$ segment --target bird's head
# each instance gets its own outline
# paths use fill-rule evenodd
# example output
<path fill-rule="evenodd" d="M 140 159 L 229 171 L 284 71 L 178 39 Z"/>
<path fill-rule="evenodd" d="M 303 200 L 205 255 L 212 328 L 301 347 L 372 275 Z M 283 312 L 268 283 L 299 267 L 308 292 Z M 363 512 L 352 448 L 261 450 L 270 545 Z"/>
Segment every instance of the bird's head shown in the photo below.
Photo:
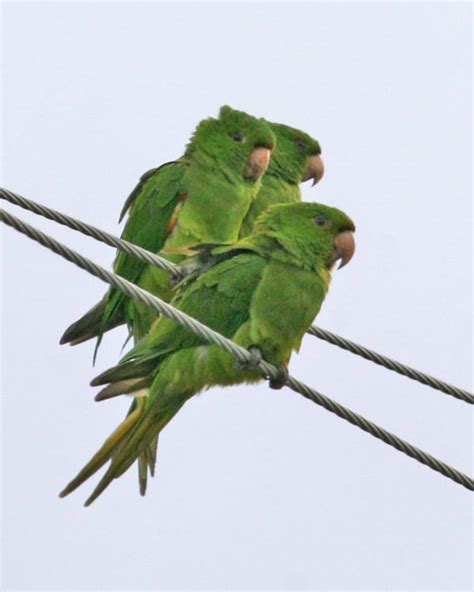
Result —
<path fill-rule="evenodd" d="M 280 204 L 269 207 L 258 219 L 254 232 L 258 236 L 271 240 L 272 256 L 284 260 L 291 260 L 297 265 L 307 268 L 319 270 L 324 269 L 331 270 L 336 261 L 340 261 L 339 268 L 345 266 L 351 259 L 355 251 L 355 243 L 353 234 L 355 230 L 355 226 L 352 220 L 341 210 L 321 204 L 300 202 L 289 204 Z"/>
<path fill-rule="evenodd" d="M 209 161 L 213 161 L 215 168 L 253 183 L 261 178 L 268 166 L 271 154 L 276 142 L 275 136 L 267 123 L 262 119 L 258 119 L 244 112 L 233 109 L 227 105 L 220 109 L 218 118 L 210 118 L 203 121 L 199 124 L 187 148 L 187 154 L 198 153 L 207 157 Z"/>
<path fill-rule="evenodd" d="M 313 185 L 320 181 L 324 173 L 324 166 L 321 156 L 321 149 L 319 143 L 309 135 L 302 131 L 282 124 L 268 122 L 276 138 L 276 147 L 272 155 L 267 174 L 276 176 L 292 183 L 298 184 L 309 179 L 313 179 Z"/>

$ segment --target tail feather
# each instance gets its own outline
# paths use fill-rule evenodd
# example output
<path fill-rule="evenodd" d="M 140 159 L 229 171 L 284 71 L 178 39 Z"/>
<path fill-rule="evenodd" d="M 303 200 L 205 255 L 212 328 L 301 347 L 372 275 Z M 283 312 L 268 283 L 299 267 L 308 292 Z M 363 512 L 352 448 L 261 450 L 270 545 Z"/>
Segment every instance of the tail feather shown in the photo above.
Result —
<path fill-rule="evenodd" d="M 93 379 L 90 383 L 91 386 L 99 386 L 119 382 L 125 380 L 146 377 L 156 366 L 156 361 L 152 360 L 149 360 L 141 363 L 131 362 L 118 364 L 118 365 L 106 370 Z"/>
<path fill-rule="evenodd" d="M 72 346 L 86 341 L 99 335 L 103 315 L 105 308 L 107 295 L 105 295 L 99 302 L 90 309 L 78 320 L 70 325 L 63 334 L 60 340 L 60 345 L 70 343 Z"/>
<path fill-rule="evenodd" d="M 115 397 L 123 395 L 133 395 L 137 397 L 140 395 L 137 391 L 145 389 L 149 386 L 150 382 L 148 378 L 141 379 L 139 378 L 124 380 L 110 384 L 99 392 L 95 397 L 95 401 L 100 402 Z"/>
<path fill-rule="evenodd" d="M 78 320 L 67 328 L 59 342 L 62 346 L 66 343 L 72 345 L 77 345 L 95 337 L 99 337 L 105 333 L 124 323 L 125 319 L 118 314 L 116 314 L 104 324 L 104 313 L 107 302 L 108 292 L 101 300 L 90 309 Z"/>
<path fill-rule="evenodd" d="M 108 469 L 92 493 L 87 499 L 84 505 L 87 507 L 109 486 L 112 481 L 124 473 L 133 463 L 138 457 L 143 449 L 146 448 L 147 443 L 144 438 L 150 430 L 159 430 L 159 425 L 154 424 L 153 416 L 145 415 L 126 440 L 121 448 L 113 458 L 111 463 Z M 138 441 L 134 436 L 138 435 Z"/>
<path fill-rule="evenodd" d="M 125 419 L 112 433 L 106 440 L 102 446 L 98 451 L 71 482 L 62 490 L 59 496 L 64 497 L 71 493 L 105 464 L 118 449 L 130 430 L 135 426 L 139 419 L 141 414 L 141 409 L 137 408 L 128 415 Z"/>
<path fill-rule="evenodd" d="M 142 454 L 138 459 L 139 483 L 139 487 L 140 495 L 144 496 L 146 494 L 147 484 L 148 472 L 148 468 L 145 456 Z"/>
<path fill-rule="evenodd" d="M 148 476 L 148 472 L 147 453 L 148 448 L 143 452 L 141 453 L 137 460 L 138 470 L 139 485 L 139 489 L 140 495 L 144 496 L 146 493 Z M 134 406 L 145 410 L 146 406 L 146 401 L 142 398 L 134 398 Z"/>
<path fill-rule="evenodd" d="M 150 405 L 147 410 L 133 428 L 113 457 L 110 466 L 92 493 L 86 501 L 84 506 L 89 506 L 110 484 L 115 479 L 121 476 L 141 455 L 153 441 L 153 440 L 184 404 L 184 401 L 178 401 L 173 409 L 168 408 L 166 413 L 158 420 L 156 410 Z"/>
<path fill-rule="evenodd" d="M 156 463 L 157 457 L 157 450 L 159 437 L 159 433 L 148 447 L 145 452 L 149 469 L 150 475 L 153 477 L 155 474 Z"/>

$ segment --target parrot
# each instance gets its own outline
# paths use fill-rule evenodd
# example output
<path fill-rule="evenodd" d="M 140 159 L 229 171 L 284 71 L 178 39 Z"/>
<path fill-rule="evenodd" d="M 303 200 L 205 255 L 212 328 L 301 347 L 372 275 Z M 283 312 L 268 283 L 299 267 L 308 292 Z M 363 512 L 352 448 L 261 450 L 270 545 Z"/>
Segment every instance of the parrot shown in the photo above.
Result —
<path fill-rule="evenodd" d="M 124 204 L 119 221 L 129 212 L 122 238 L 157 254 L 164 248 L 171 249 L 197 243 L 213 243 L 232 242 L 238 239 L 243 219 L 260 187 L 260 180 L 268 165 L 275 142 L 275 136 L 266 122 L 227 106 L 222 106 L 218 118 L 204 119 L 196 128 L 181 158 L 164 164 L 145 173 Z M 136 340 L 143 336 L 156 315 L 147 307 L 133 302 L 117 289 L 111 287 L 102 300 L 68 328 L 59 342 L 76 344 L 93 337 L 98 337 L 96 351 L 104 332 L 126 322 L 130 333 Z M 153 268 L 125 253 L 119 252 L 114 263 L 114 272 L 145 289 L 152 289 L 168 301 L 171 297 L 170 279 L 166 271 Z M 183 256 L 173 255 L 167 257 L 176 262 Z"/>
<path fill-rule="evenodd" d="M 312 179 L 314 185 L 320 181 L 324 174 L 324 166 L 321 156 L 321 149 L 319 143 L 303 131 L 282 124 L 267 121 L 276 138 L 276 145 L 266 172 L 262 180 L 260 189 L 255 199 L 252 203 L 243 221 L 240 233 L 240 238 L 244 237 L 251 233 L 257 217 L 272 204 L 297 202 L 301 201 L 300 183 Z"/>
<path fill-rule="evenodd" d="M 236 363 L 232 355 L 164 316 L 159 316 L 149 332 L 122 359 L 118 365 L 102 373 L 90 382 L 92 386 L 107 385 L 95 396 L 98 401 L 123 394 L 135 395 L 134 403 L 127 417 L 106 440 L 100 449 L 61 493 L 61 497 L 68 495 L 110 460 L 109 467 L 84 505 L 89 506 L 114 480 L 122 475 L 150 446 L 162 430 L 192 396 L 215 385 L 225 386 L 257 382 L 264 379 L 257 366 L 262 358 L 279 368 L 279 378 L 270 381 L 271 388 L 282 388 L 288 379 L 288 364 L 293 351 L 298 351 L 304 334 L 319 311 L 328 290 L 334 264 L 340 259 L 340 268 L 349 262 L 355 252 L 354 223 L 343 211 L 321 204 L 300 202 L 273 205 L 260 215 L 251 234 L 234 243 L 214 247 L 217 262 L 195 278 L 191 275 L 176 287 L 172 305 L 249 350 L 252 362 L 245 365 Z M 144 405 L 135 405 L 136 400 L 144 400 Z"/>

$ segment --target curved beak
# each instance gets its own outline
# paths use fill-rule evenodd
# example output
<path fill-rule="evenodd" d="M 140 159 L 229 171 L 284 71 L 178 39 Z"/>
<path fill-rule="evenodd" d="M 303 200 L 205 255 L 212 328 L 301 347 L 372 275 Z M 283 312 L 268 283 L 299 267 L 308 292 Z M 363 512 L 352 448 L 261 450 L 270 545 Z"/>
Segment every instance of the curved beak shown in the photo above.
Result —
<path fill-rule="evenodd" d="M 312 187 L 313 186 L 320 181 L 324 174 L 324 164 L 320 156 L 321 155 L 312 155 L 309 159 L 305 170 L 303 174 L 302 181 L 306 181 L 310 179 L 313 179 Z"/>
<path fill-rule="evenodd" d="M 332 262 L 333 263 L 338 260 L 340 260 L 339 269 L 346 265 L 352 258 L 354 254 L 355 250 L 355 243 L 354 236 L 352 231 L 347 230 L 340 233 L 335 237 L 334 242 L 334 246 Z"/>
<path fill-rule="evenodd" d="M 271 152 L 270 148 L 258 147 L 252 151 L 246 164 L 244 172 L 244 177 L 249 180 L 256 181 L 264 174 L 268 166 L 270 160 Z"/>

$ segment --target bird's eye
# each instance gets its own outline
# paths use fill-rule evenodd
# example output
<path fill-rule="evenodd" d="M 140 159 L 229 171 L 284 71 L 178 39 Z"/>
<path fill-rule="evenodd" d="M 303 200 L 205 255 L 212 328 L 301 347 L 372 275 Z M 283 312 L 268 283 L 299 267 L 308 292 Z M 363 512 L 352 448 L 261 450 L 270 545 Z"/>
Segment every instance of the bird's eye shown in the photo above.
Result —
<path fill-rule="evenodd" d="M 306 142 L 301 138 L 296 138 L 295 141 L 296 145 L 302 150 L 305 150 L 307 146 L 306 147 Z"/>
<path fill-rule="evenodd" d="M 326 217 L 322 215 L 317 215 L 314 219 L 315 224 L 323 228 L 328 228 L 332 225 L 331 221 L 326 218 Z"/>
<path fill-rule="evenodd" d="M 243 134 L 239 132 L 236 132 L 232 134 L 232 139 L 237 142 L 242 143 L 244 143 L 246 139 L 244 135 Z"/>

